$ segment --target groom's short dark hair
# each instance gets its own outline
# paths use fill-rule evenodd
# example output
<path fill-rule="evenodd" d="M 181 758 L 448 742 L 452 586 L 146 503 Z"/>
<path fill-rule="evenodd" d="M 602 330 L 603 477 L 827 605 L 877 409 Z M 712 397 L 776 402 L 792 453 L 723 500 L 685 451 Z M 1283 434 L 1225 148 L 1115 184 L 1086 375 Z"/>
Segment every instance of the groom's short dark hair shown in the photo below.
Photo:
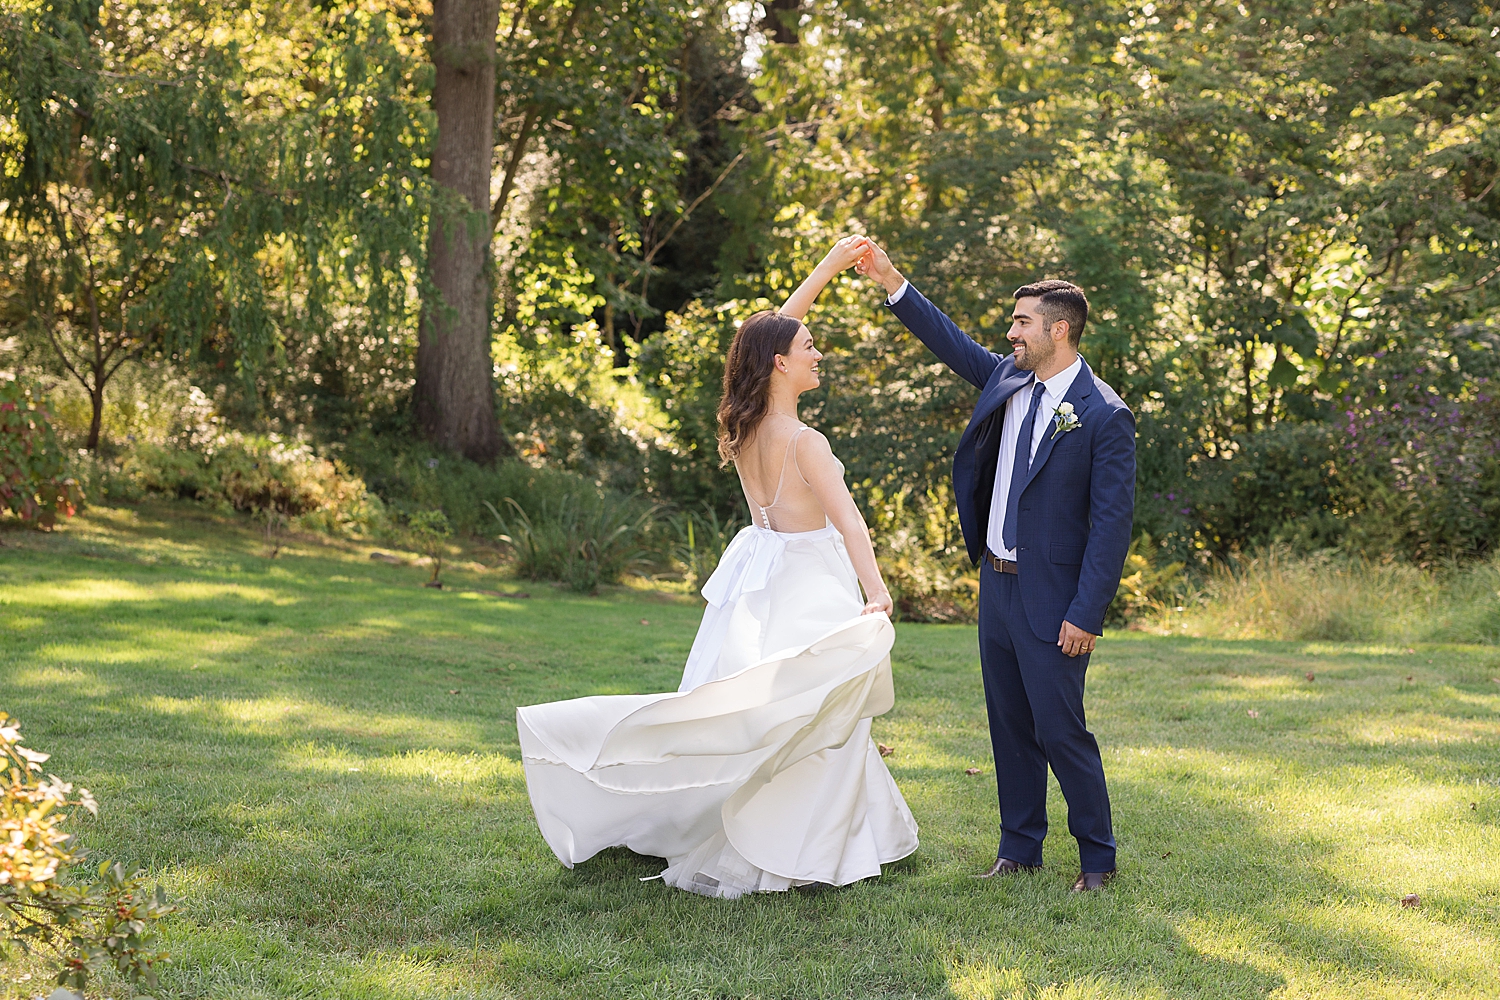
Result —
<path fill-rule="evenodd" d="M 1058 279 L 1049 279 L 1019 287 L 1013 295 L 1017 300 L 1030 297 L 1040 299 L 1040 310 L 1047 321 L 1049 328 L 1054 321 L 1065 320 L 1069 325 L 1069 342 L 1074 349 L 1078 346 L 1089 315 L 1089 303 L 1083 290 L 1070 282 Z"/>

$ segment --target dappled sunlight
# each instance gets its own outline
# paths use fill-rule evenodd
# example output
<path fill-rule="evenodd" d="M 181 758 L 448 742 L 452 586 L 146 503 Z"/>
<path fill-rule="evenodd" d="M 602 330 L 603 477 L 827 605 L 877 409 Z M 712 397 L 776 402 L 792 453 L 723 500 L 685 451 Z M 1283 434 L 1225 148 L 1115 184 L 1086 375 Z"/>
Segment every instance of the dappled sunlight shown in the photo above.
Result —
<path fill-rule="evenodd" d="M 144 528 L 121 531 L 105 521 L 94 542 L 74 538 L 51 558 L 0 550 L 26 567 L 0 594 L 0 643 L 0 688 L 77 779 L 103 795 L 102 817 L 80 831 L 89 850 L 146 860 L 185 910 L 171 932 L 170 996 L 321 995 L 352 1000 L 443 999 L 475 982 L 477 996 L 722 995 L 850 996 L 858 992 L 1014 1000 L 1173 1000 L 1188 996 L 1315 1000 L 1495 993 L 1492 973 L 1477 963 L 1497 946 L 1491 902 L 1500 891 L 1500 693 L 1489 660 L 1468 651 L 1115 635 L 1089 674 L 1089 723 L 1100 739 L 1115 805 L 1123 875 L 1103 896 L 1069 894 L 1078 859 L 1055 780 L 1043 872 L 1001 884 L 970 878 L 992 859 L 1000 822 L 973 628 L 900 625 L 894 665 L 897 707 L 871 728 L 921 827 L 922 848 L 876 881 L 836 893 L 750 899 L 728 906 L 638 881 L 660 865 L 621 849 L 565 871 L 534 828 L 516 739 L 515 706 L 596 693 L 670 689 L 699 619 L 696 605 L 618 593 L 595 599 L 513 582 L 424 591 L 420 572 L 370 566 L 359 552 L 321 551 L 275 564 L 218 547 L 200 569 L 163 571 L 139 556 L 164 551 Z M 185 540 L 211 546 L 212 521 L 183 528 Z M 530 590 L 527 601 L 480 593 L 478 587 Z M 106 567 L 97 554 L 110 546 L 129 558 Z M 1404 893 L 1421 893 L 1421 910 L 1401 910 Z"/>
<path fill-rule="evenodd" d="M 56 666 L 41 666 L 18 669 L 9 675 L 12 683 L 31 688 L 57 687 L 66 688 L 72 695 L 98 699 L 108 698 L 118 692 L 118 687 L 106 682 L 95 673 L 78 668 L 60 665 Z"/>
<path fill-rule="evenodd" d="M 252 602 L 286 606 L 297 603 L 298 599 L 269 588 L 249 585 L 200 582 L 164 582 L 159 584 L 143 585 L 116 579 L 83 578 L 60 584 L 41 585 L 24 588 L 10 588 L 9 601 L 19 604 L 45 605 L 73 603 L 132 602 L 159 600 L 178 602 L 208 601 L 232 597 Z"/>
<path fill-rule="evenodd" d="M 972 962 L 960 961 L 951 963 L 946 971 L 948 988 L 954 1000 L 1007 1000 L 1019 996 L 1025 997 L 1026 981 L 1024 973 L 1018 967 L 1003 968 L 983 959 Z"/>
<path fill-rule="evenodd" d="M 502 754 L 457 753 L 426 748 L 388 756 L 353 755 L 318 747 L 308 746 L 292 750 L 283 756 L 285 766 L 301 770 L 334 774 L 355 771 L 366 774 L 409 779 L 422 779 L 440 785 L 460 786 L 483 782 L 520 782 L 524 791 L 524 769 L 519 761 Z"/>
<path fill-rule="evenodd" d="M 1297 644 L 1288 644 L 1298 655 L 1348 658 L 1356 656 L 1363 657 L 1401 657 L 1410 655 L 1410 647 L 1385 644 L 1367 644 L 1355 643 L 1345 644 L 1325 642 L 1308 642 Z"/>
<path fill-rule="evenodd" d="M 166 654 L 188 659 L 194 665 L 209 657 L 240 653 L 256 645 L 264 636 L 239 634 L 220 629 L 208 634 L 170 629 L 159 623 L 145 622 L 133 625 L 116 622 L 109 625 L 110 636 L 96 638 L 94 642 L 85 644 L 69 642 L 42 645 L 36 649 L 35 658 L 59 661 L 90 661 L 100 663 L 128 663 L 159 662 Z"/>
<path fill-rule="evenodd" d="M 242 732 L 268 737 L 280 742 L 319 734 L 405 740 L 422 744 L 430 742 L 470 745 L 481 740 L 481 735 L 473 724 L 456 720 L 437 720 L 420 715 L 356 711 L 327 704 L 275 697 L 240 699 L 212 698 L 201 696 L 186 698 L 158 695 L 137 700 L 141 708 L 166 715 L 190 716 L 216 726 L 228 725 Z M 324 747 L 309 747 L 308 760 L 325 758 L 331 751 Z"/>
<path fill-rule="evenodd" d="M 1422 909 L 1403 909 L 1395 897 L 1362 904 L 1333 901 L 1317 904 L 1286 902 L 1254 916 L 1209 914 L 1177 920 L 1175 927 L 1187 943 L 1204 954 L 1251 965 L 1265 973 L 1284 976 L 1301 986 L 1295 995 L 1317 997 L 1325 990 L 1361 984 L 1370 991 L 1365 996 L 1398 996 L 1411 989 L 1423 992 L 1422 981 L 1485 983 L 1500 990 L 1500 970 L 1493 959 L 1500 939 L 1467 923 L 1442 921 Z M 1484 996 L 1479 992 L 1447 992 L 1445 996 Z"/>
<path fill-rule="evenodd" d="M 1342 738 L 1372 746 L 1381 746 L 1402 743 L 1434 743 L 1500 741 L 1500 720 L 1458 719 L 1430 712 L 1412 712 L 1379 716 L 1348 717 L 1326 720 L 1320 725 L 1326 732 L 1339 734 Z"/>

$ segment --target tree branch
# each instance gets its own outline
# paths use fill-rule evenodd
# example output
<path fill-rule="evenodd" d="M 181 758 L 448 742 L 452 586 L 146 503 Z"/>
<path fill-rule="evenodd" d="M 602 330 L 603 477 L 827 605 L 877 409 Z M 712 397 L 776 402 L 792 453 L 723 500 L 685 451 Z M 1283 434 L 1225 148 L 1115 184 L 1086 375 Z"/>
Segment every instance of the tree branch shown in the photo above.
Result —
<path fill-rule="evenodd" d="M 656 255 L 670 240 L 696 209 L 719 188 L 738 164 L 746 156 L 746 151 L 742 149 L 709 187 L 704 191 L 686 208 L 663 238 L 652 246 L 642 260 L 642 267 L 649 266 Z"/>

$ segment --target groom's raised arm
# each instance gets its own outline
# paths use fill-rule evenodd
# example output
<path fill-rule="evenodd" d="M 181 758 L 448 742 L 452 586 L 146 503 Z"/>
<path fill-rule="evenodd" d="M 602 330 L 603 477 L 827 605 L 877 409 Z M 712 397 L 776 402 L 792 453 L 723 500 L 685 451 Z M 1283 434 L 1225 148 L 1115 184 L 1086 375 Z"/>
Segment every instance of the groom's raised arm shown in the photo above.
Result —
<path fill-rule="evenodd" d="M 898 299 L 887 301 L 888 306 L 901 322 L 959 376 L 982 390 L 1001 359 L 967 335 L 944 313 L 907 282 Z"/>
<path fill-rule="evenodd" d="M 986 349 L 960 330 L 954 322 L 906 281 L 883 250 L 872 242 L 870 252 L 860 260 L 856 270 L 871 277 L 884 286 L 888 294 L 886 304 L 911 332 L 956 373 L 979 388 L 983 388 L 1000 361 L 1000 357 Z"/>

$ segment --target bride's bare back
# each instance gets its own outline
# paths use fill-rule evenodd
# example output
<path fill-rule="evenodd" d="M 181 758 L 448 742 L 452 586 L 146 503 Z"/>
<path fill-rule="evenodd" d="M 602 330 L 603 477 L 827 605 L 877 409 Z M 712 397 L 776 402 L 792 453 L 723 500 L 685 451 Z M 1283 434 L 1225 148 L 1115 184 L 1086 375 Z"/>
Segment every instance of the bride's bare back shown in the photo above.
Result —
<path fill-rule="evenodd" d="M 771 414 L 764 420 L 751 439 L 741 450 L 735 462 L 754 524 L 759 527 L 790 533 L 821 529 L 830 523 L 829 513 L 818 493 L 828 490 L 827 478 L 836 477 L 839 490 L 843 491 L 843 466 L 832 454 L 822 436 L 813 431 L 809 436 L 807 426 L 782 414 Z"/>

